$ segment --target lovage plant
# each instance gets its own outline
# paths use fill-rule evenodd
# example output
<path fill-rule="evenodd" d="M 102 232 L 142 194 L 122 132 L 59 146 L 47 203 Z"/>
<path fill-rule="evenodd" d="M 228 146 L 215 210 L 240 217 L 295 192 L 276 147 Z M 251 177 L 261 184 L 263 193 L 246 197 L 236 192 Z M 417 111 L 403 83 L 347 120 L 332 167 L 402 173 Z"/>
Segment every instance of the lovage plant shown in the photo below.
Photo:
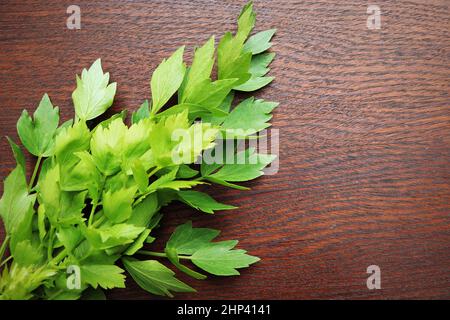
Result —
<path fill-rule="evenodd" d="M 173 292 L 191 292 L 195 290 L 175 277 L 175 273 L 152 256 L 165 258 L 182 272 L 197 279 L 204 279 L 207 273 L 218 276 L 239 275 L 238 269 L 247 267 L 260 259 L 236 248 L 238 241 L 214 241 L 220 231 L 206 228 L 194 228 L 190 221 L 176 228 L 162 252 L 151 251 L 153 230 L 158 227 L 162 216 L 160 209 L 173 201 L 180 201 L 200 211 L 211 214 L 218 210 L 229 210 L 235 207 L 217 202 L 210 195 L 191 189 L 200 184 L 217 184 L 242 190 L 246 189 L 239 183 L 260 177 L 263 169 L 273 161 L 274 155 L 258 154 L 253 147 L 242 150 L 233 149 L 233 159 L 240 158 L 244 161 L 207 161 L 206 152 L 215 160 L 224 159 L 216 147 L 225 139 L 242 142 L 258 138 L 258 132 L 268 127 L 276 103 L 249 98 L 233 107 L 234 91 L 256 91 L 274 80 L 266 75 L 274 54 L 265 52 L 271 47 L 270 40 L 276 30 L 263 31 L 249 37 L 255 22 L 253 7 L 249 2 L 239 16 L 237 33 L 225 33 L 218 44 L 216 53 L 214 36 L 196 50 L 190 68 L 183 61 L 183 46 L 157 67 L 151 78 L 151 102 L 145 101 L 131 117 L 131 125 L 125 125 L 123 112 L 95 125 L 93 121 L 112 105 L 116 91 L 116 83 L 109 83 L 109 73 L 104 73 L 99 59 L 76 77 L 76 89 L 72 94 L 75 118 L 60 125 L 58 107 L 54 107 L 48 95 L 44 95 L 32 117 L 25 109 L 17 123 L 18 134 L 24 147 L 38 159 L 27 181 L 25 158 L 19 146 L 8 137 L 17 165 L 4 182 L 4 192 L 0 202 L 0 212 L 6 232 L 0 251 L 0 299 L 73 299 L 103 296 L 103 289 L 125 288 L 125 269 L 138 285 L 152 294 L 171 296 Z M 217 55 L 217 79 L 213 80 L 211 74 Z M 178 100 L 176 105 L 166 106 L 176 93 Z M 203 154 L 201 164 L 194 164 Z M 75 272 L 67 278 L 67 270 Z"/>

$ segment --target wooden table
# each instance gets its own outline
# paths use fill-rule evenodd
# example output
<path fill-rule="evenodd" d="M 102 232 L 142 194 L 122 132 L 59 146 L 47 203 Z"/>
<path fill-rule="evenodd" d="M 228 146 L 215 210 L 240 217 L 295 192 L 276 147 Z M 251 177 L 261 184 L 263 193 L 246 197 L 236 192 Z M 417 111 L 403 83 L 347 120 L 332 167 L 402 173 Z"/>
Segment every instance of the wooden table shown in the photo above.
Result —
<path fill-rule="evenodd" d="M 178 294 L 177 298 L 196 299 L 299 299 L 450 298 L 450 3 L 446 0 L 375 1 L 381 10 L 381 29 L 367 29 L 367 1 L 308 1 L 274 0 L 255 2 L 258 18 L 257 30 L 277 27 L 273 50 L 278 54 L 270 72 L 277 80 L 256 95 L 281 103 L 273 117 L 273 127 L 280 130 L 280 169 L 277 175 L 267 176 L 248 184 L 253 190 L 244 192 L 220 188 L 213 189 L 217 199 L 240 207 L 237 211 L 220 212 L 213 216 L 198 213 L 181 205 L 174 205 L 167 209 L 163 227 L 158 233 L 160 247 L 176 225 L 190 218 L 197 225 L 222 229 L 222 239 L 240 239 L 241 246 L 263 259 L 240 277 L 202 281 L 184 279 L 198 289 L 198 294 Z M 81 9 L 81 30 L 68 30 L 66 9 L 70 1 L 17 1 L 1 0 L 0 7 L 0 136 L 9 135 L 17 141 L 15 125 L 23 107 L 33 111 L 45 91 L 60 108 L 64 120 L 73 116 L 71 94 L 75 84 L 75 75 L 99 57 L 118 85 L 118 92 L 112 112 L 124 107 L 133 110 L 149 95 L 150 74 L 161 60 L 183 44 L 188 46 L 187 57 L 190 62 L 193 47 L 202 43 L 211 35 L 221 36 L 226 30 L 234 30 L 235 19 L 244 1 L 225 0 L 77 1 Z M 147 299 L 152 297 L 130 282 L 127 290 L 115 290 L 108 295 L 115 299 Z M 15 165 L 6 140 L 1 139 L 0 178 L 4 179 Z M 381 290 L 367 290 L 368 265 L 378 265 L 381 270 Z"/>

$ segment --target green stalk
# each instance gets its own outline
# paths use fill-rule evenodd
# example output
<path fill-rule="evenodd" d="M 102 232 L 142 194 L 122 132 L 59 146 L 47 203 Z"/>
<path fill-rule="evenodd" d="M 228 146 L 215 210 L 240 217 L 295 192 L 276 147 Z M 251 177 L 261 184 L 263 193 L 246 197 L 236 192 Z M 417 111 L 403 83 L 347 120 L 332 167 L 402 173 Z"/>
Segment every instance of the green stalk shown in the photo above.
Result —
<path fill-rule="evenodd" d="M 95 209 L 96 211 L 97 206 L 101 204 L 102 203 L 101 200 L 99 203 L 97 199 L 95 203 L 94 202 L 89 216 L 88 225 L 88 227 L 91 226 L 94 221 Z M 100 195 L 103 191 L 106 181 L 106 177 L 104 176 L 102 176 L 102 180 L 101 187 L 99 190 Z"/>
<path fill-rule="evenodd" d="M 93 222 L 92 226 L 94 227 L 98 227 L 106 218 L 107 217 L 103 214 L 104 215 L 101 215 L 99 219 L 94 222 Z"/>
<path fill-rule="evenodd" d="M 10 241 L 10 236 L 8 235 L 7 234 L 0 248 L 0 262 L 1 262 L 6 251 L 6 249 L 8 245 L 9 239 Z"/>
<path fill-rule="evenodd" d="M 55 235 L 55 228 L 53 227 L 51 227 L 49 233 L 49 242 L 47 252 L 48 260 L 50 260 L 52 259 L 53 243 Z"/>
<path fill-rule="evenodd" d="M 37 159 L 37 161 L 34 168 L 33 173 L 31 177 L 30 182 L 28 188 L 29 191 L 32 188 L 36 178 L 37 174 L 42 158 L 42 156 L 39 156 Z"/>
<path fill-rule="evenodd" d="M 90 213 L 88 222 L 88 226 L 91 226 L 93 221 L 94 216 L 96 208 L 97 208 L 97 203 L 94 203 L 92 206 L 91 212 Z"/>
<path fill-rule="evenodd" d="M 2 267 L 9 261 L 14 257 L 10 256 L 4 260 L 0 265 L 0 269 Z"/>
<path fill-rule="evenodd" d="M 149 178 L 153 175 L 158 171 L 161 169 L 158 165 L 157 167 L 156 167 L 149 173 L 148 178 Z"/>
<path fill-rule="evenodd" d="M 151 251 L 144 250 L 141 250 L 137 251 L 138 254 L 150 256 L 161 257 L 168 258 L 166 253 L 155 252 Z M 191 256 L 183 256 L 179 255 L 178 257 L 181 259 L 187 259 L 191 260 L 192 259 Z"/>
<path fill-rule="evenodd" d="M 50 261 L 49 260 L 49 264 L 52 264 L 56 265 L 60 262 L 66 257 L 68 253 L 67 249 L 63 249 L 57 256 Z"/>

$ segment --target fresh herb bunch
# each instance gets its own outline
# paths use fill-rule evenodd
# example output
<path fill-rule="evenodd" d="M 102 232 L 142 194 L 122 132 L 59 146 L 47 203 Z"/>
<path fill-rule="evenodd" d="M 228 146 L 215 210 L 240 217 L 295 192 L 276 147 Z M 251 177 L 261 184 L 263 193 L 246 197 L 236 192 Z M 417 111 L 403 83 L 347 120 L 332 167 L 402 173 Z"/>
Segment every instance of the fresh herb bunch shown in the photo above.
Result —
<path fill-rule="evenodd" d="M 152 102 L 145 101 L 132 115 L 130 127 L 124 123 L 125 113 L 117 114 L 93 127 L 92 121 L 112 106 L 117 83 L 109 83 L 109 73 L 103 73 L 100 59 L 76 78 L 76 88 L 72 95 L 75 112 L 75 118 L 59 126 L 59 111 L 45 94 L 32 118 L 25 109 L 17 123 L 18 133 L 24 147 L 38 159 L 35 168 L 27 182 L 25 158 L 19 146 L 8 137 L 17 165 L 4 182 L 4 192 L 0 202 L 0 212 L 6 231 L 6 237 L 0 248 L 0 299 L 71 299 L 104 297 L 102 289 L 125 288 L 125 275 L 120 263 L 141 287 L 152 294 L 172 296 L 172 292 L 194 292 L 193 288 L 177 279 L 173 271 L 156 260 L 137 260 L 136 256 L 165 257 L 179 270 L 197 279 L 205 279 L 204 272 L 219 276 L 239 275 L 237 269 L 247 267 L 260 259 L 236 248 L 238 241 L 213 241 L 220 231 L 204 228 L 193 228 L 190 221 L 177 227 L 161 253 L 144 250 L 144 245 L 154 242 L 151 232 L 159 225 L 162 216 L 160 209 L 175 199 L 205 213 L 236 208 L 218 202 L 204 192 L 187 190 L 201 184 L 214 183 L 238 189 L 247 189 L 235 183 L 254 179 L 263 174 L 261 170 L 273 161 L 274 155 L 257 154 L 252 147 L 234 154 L 245 159 L 245 163 L 201 163 L 199 172 L 193 162 L 221 140 L 225 131 L 234 141 L 254 139 L 256 133 L 268 127 L 272 111 L 278 104 L 249 98 L 232 108 L 234 91 L 254 91 L 270 83 L 274 78 L 265 76 L 275 54 L 264 52 L 271 47 L 270 40 L 276 30 L 267 30 L 248 37 L 256 21 L 251 1 L 243 9 L 239 17 L 237 34 L 225 33 L 217 47 L 217 80 L 210 79 L 215 60 L 215 41 L 213 36 L 195 52 L 192 64 L 188 69 L 183 61 L 183 46 L 156 68 L 151 79 Z M 176 92 L 179 104 L 163 109 Z M 172 139 L 176 130 L 182 130 L 185 139 Z M 184 263 L 189 259 L 202 273 L 193 270 Z M 68 270 L 74 271 L 68 278 Z"/>

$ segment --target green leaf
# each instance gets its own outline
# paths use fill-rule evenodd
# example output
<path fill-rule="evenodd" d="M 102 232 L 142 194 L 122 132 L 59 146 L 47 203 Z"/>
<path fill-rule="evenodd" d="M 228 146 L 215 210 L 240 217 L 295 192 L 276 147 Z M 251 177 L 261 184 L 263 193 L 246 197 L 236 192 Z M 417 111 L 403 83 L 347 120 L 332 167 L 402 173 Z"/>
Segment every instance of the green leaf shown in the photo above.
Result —
<path fill-rule="evenodd" d="M 82 223 L 84 220 L 82 212 L 85 206 L 85 202 L 87 191 L 81 192 L 70 192 L 62 191 L 60 201 L 60 213 L 58 219 L 59 224 L 64 225 L 70 225 L 75 224 Z"/>
<path fill-rule="evenodd" d="M 140 163 L 145 171 L 154 166 L 153 156 L 153 152 L 150 148 L 150 139 L 152 134 L 154 123 L 149 119 L 144 119 L 139 122 L 131 126 L 125 133 L 123 145 L 122 166 L 123 171 L 130 175 L 132 174 L 132 169 L 136 162 Z M 157 134 L 154 131 L 153 134 Z"/>
<path fill-rule="evenodd" d="M 160 167 L 166 167 L 176 165 L 193 163 L 203 150 L 211 147 L 215 144 L 213 142 L 218 130 L 207 123 L 196 123 L 190 126 L 189 123 L 187 110 L 180 113 L 162 118 L 154 127 L 152 131 L 159 134 L 152 134 L 149 139 L 153 155 L 153 159 L 156 165 Z"/>
<path fill-rule="evenodd" d="M 276 29 L 268 29 L 270 30 L 263 31 L 256 34 L 250 37 L 245 44 L 243 50 L 247 52 L 248 51 L 252 52 L 253 56 L 254 55 L 264 52 L 272 46 L 272 43 L 270 43 L 271 38 L 272 38 L 276 31 Z"/>
<path fill-rule="evenodd" d="M 145 100 L 136 112 L 133 112 L 132 115 L 131 120 L 132 124 L 138 123 L 140 121 L 144 119 L 149 118 L 150 114 L 149 104 L 148 100 Z"/>
<path fill-rule="evenodd" d="M 151 114 L 154 115 L 163 107 L 179 88 L 183 81 L 186 70 L 185 64 L 183 62 L 183 58 L 184 46 L 176 50 L 174 54 L 166 60 L 165 60 L 157 67 L 152 76 L 151 82 L 152 104 Z"/>
<path fill-rule="evenodd" d="M 104 289 L 121 288 L 125 288 L 125 275 L 123 275 L 124 270 L 114 265 L 83 265 L 80 267 L 81 275 L 81 280 L 85 283 L 89 284 L 95 289 L 99 286 Z"/>
<path fill-rule="evenodd" d="M 248 190 L 251 188 L 249 188 L 235 184 L 225 181 L 226 180 L 217 179 L 213 177 L 208 177 L 207 180 L 216 184 L 223 185 L 223 186 L 233 188 L 239 190 Z"/>
<path fill-rule="evenodd" d="M 244 52 L 244 43 L 254 26 L 255 22 L 255 14 L 253 11 L 253 5 L 250 1 L 242 10 L 238 20 L 238 30 L 234 38 L 231 33 L 226 33 L 219 43 L 217 56 L 218 62 L 218 78 L 223 79 L 236 78 L 240 80 L 235 84 L 236 86 L 246 82 L 250 78 L 250 74 L 248 72 L 252 55 L 252 52 Z"/>
<path fill-rule="evenodd" d="M 233 78 L 229 79 L 225 79 L 219 80 L 213 82 L 209 79 L 207 79 L 197 85 L 196 88 L 191 90 L 190 95 L 186 95 L 185 101 L 183 102 L 187 103 L 199 105 L 209 110 L 216 110 L 235 86 L 239 79 L 237 78 Z"/>
<path fill-rule="evenodd" d="M 54 108 L 47 94 L 45 94 L 40 102 L 38 107 L 34 113 L 33 120 L 25 109 L 22 114 L 17 123 L 17 127 L 18 133 L 23 145 L 25 146 L 30 153 L 36 156 L 48 157 L 52 155 L 54 151 L 54 140 L 59 120 L 59 107 Z"/>
<path fill-rule="evenodd" d="M 179 254 L 190 255 L 193 263 L 204 270 L 215 275 L 225 276 L 230 275 L 236 275 L 240 273 L 235 269 L 246 267 L 260 259 L 249 255 L 243 250 L 232 250 L 239 241 L 210 242 L 220 234 L 218 230 L 203 228 L 192 228 L 192 224 L 189 220 L 188 222 L 176 228 L 166 245 L 165 251 L 171 261 L 183 271 L 189 274 L 192 270 L 188 269 L 183 266 L 179 266 Z"/>
<path fill-rule="evenodd" d="M 124 253 L 126 255 L 132 256 L 133 255 L 139 250 L 143 247 L 144 243 L 149 236 L 151 229 L 145 229 L 134 242 L 128 247 Z"/>
<path fill-rule="evenodd" d="M 20 148 L 11 138 L 7 137 L 6 137 L 8 141 L 13 152 L 14 157 L 16 161 L 17 166 L 19 166 L 26 174 L 26 166 L 25 157 L 21 149 Z"/>
<path fill-rule="evenodd" d="M 157 189 L 162 185 L 168 182 L 173 181 L 176 177 L 178 169 L 179 168 L 175 166 L 175 167 L 167 168 L 165 170 L 161 170 L 161 172 L 158 172 L 159 177 L 152 183 L 149 187 L 150 190 Z M 164 171 L 169 170 L 167 173 Z"/>
<path fill-rule="evenodd" d="M 228 113 L 221 110 L 220 106 L 216 108 L 202 106 L 202 105 L 187 103 L 183 103 L 171 107 L 161 112 L 154 117 L 159 119 L 180 113 L 184 111 L 188 111 L 188 119 L 192 121 L 198 118 L 203 118 L 208 116 L 223 117 L 228 115 Z"/>
<path fill-rule="evenodd" d="M 200 268 L 212 274 L 220 276 L 226 276 L 239 275 L 239 272 L 235 269 L 247 267 L 260 260 L 258 257 L 248 255 L 245 250 L 232 250 L 239 241 L 223 241 L 221 242 L 211 243 L 211 244 L 195 252 L 191 257 L 192 262 Z"/>
<path fill-rule="evenodd" d="M 96 129 L 92 136 L 91 142 L 90 143 L 92 155 L 97 168 L 106 176 L 112 175 L 119 170 L 122 160 L 122 156 L 125 146 L 125 139 L 128 129 L 121 118 L 113 120 L 106 128 L 101 126 Z"/>
<path fill-rule="evenodd" d="M 1 298 L 5 300 L 27 300 L 34 297 L 33 292 L 36 289 L 49 279 L 56 274 L 56 271 L 46 266 L 42 267 L 29 266 L 25 267 L 13 263 L 10 268 L 6 267 L 3 270 L 2 276 L 0 278 L 0 292 L 2 293 Z"/>
<path fill-rule="evenodd" d="M 258 132 L 270 126 L 268 122 L 272 117 L 271 113 L 278 105 L 278 103 L 271 102 L 267 102 L 263 100 L 256 100 L 252 97 L 243 101 L 237 106 L 232 111 L 226 118 L 222 124 L 221 129 L 227 133 L 227 138 L 236 137 L 241 138 Z"/>
<path fill-rule="evenodd" d="M 60 135 L 59 134 L 61 131 L 70 127 L 73 126 L 74 122 L 74 119 L 70 119 L 66 121 L 58 127 L 56 131 L 56 135 Z"/>
<path fill-rule="evenodd" d="M 179 257 L 177 252 L 175 249 L 171 248 L 166 248 L 165 251 L 167 257 L 172 264 L 176 266 L 179 270 L 196 279 L 202 280 L 207 278 L 206 276 L 191 269 L 180 263 Z"/>
<path fill-rule="evenodd" d="M 275 57 L 277 55 L 274 53 L 264 53 L 253 56 L 252 59 L 250 69 L 250 73 L 252 74 L 252 78 L 259 77 L 261 77 L 267 74 L 270 70 L 268 67 Z"/>
<path fill-rule="evenodd" d="M 182 86 L 179 91 L 179 103 L 186 102 L 187 98 L 191 96 L 193 91 L 198 91 L 198 87 L 206 80 L 210 80 L 210 77 L 214 63 L 214 44 L 215 42 L 214 37 L 211 37 L 203 46 L 195 50 L 193 62 L 187 73 L 186 72 L 185 80 Z"/>
<path fill-rule="evenodd" d="M 233 84 L 237 87 L 242 84 L 249 80 L 251 77 L 249 70 L 251 63 L 252 56 L 250 52 L 248 52 L 241 55 L 230 65 L 226 67 L 225 71 L 220 72 L 220 70 L 224 70 L 219 68 L 219 80 L 228 79 L 239 79 Z"/>
<path fill-rule="evenodd" d="M 72 95 L 76 116 L 84 121 L 94 119 L 102 114 L 112 105 L 116 91 L 116 83 L 112 83 L 108 85 L 109 81 L 109 73 L 103 73 L 100 59 L 97 59 L 88 70 L 83 69 L 81 77 L 76 76 L 77 87 Z"/>
<path fill-rule="evenodd" d="M 131 215 L 132 211 L 132 206 L 137 189 L 134 185 L 133 187 L 121 189 L 113 192 L 112 191 L 108 191 L 103 194 L 103 209 L 105 214 L 109 219 L 115 223 L 119 223 L 123 222 L 128 219 Z"/>
<path fill-rule="evenodd" d="M 175 138 L 179 138 L 178 142 L 172 152 L 172 161 L 176 164 L 190 164 L 195 162 L 198 158 L 203 150 L 211 148 L 216 144 L 213 143 L 219 130 L 208 123 L 197 123 L 194 124 L 187 130 L 175 134 Z"/>
<path fill-rule="evenodd" d="M 234 88 L 235 90 L 248 92 L 257 90 L 265 86 L 271 82 L 275 78 L 271 77 L 263 77 L 268 73 L 270 69 L 268 67 L 271 62 L 276 55 L 273 53 L 264 53 L 253 56 L 251 63 L 249 72 L 251 73 L 251 78 L 246 82 Z"/>
<path fill-rule="evenodd" d="M 56 142 L 55 153 L 57 162 L 60 164 L 60 184 L 62 190 L 71 191 L 77 191 L 86 190 L 91 185 L 93 181 L 99 174 L 92 159 L 92 157 L 87 151 L 89 147 L 91 135 L 89 130 L 84 122 L 80 121 L 71 126 L 61 130 L 60 134 L 56 138 Z"/>
<path fill-rule="evenodd" d="M 218 202 L 208 195 L 208 194 L 196 191 L 178 191 L 177 193 L 180 198 L 180 200 L 192 207 L 201 211 L 212 214 L 217 210 L 225 210 L 236 209 L 237 207 L 229 205 L 222 204 Z"/>
<path fill-rule="evenodd" d="M 250 78 L 247 82 L 239 86 L 234 88 L 235 90 L 247 92 L 255 91 L 267 85 L 273 81 L 275 77 L 258 77 L 254 78 Z"/>
<path fill-rule="evenodd" d="M 69 252 L 71 252 L 80 242 L 83 238 L 82 237 L 82 233 L 80 228 L 71 226 L 72 227 L 63 227 L 59 228 L 56 234 L 58 239 Z"/>
<path fill-rule="evenodd" d="M 37 186 L 38 194 L 38 199 L 39 203 L 45 207 L 45 215 L 56 225 L 58 217 L 60 210 L 60 203 L 61 191 L 59 183 L 60 177 L 59 165 L 55 165 L 48 169 L 44 177 L 40 178 Z"/>
<path fill-rule="evenodd" d="M 206 228 L 192 228 L 192 223 L 193 222 L 189 221 L 184 224 L 177 227 L 166 244 L 166 248 L 175 249 L 179 255 L 180 254 L 191 255 L 202 248 L 209 245 L 213 239 L 219 235 L 220 231 L 212 229 Z"/>
<path fill-rule="evenodd" d="M 154 193 L 149 195 L 141 202 L 134 207 L 132 214 L 130 218 L 127 223 L 133 225 L 137 227 L 143 227 L 148 228 L 153 217 L 159 209 L 157 195 Z"/>
<path fill-rule="evenodd" d="M 87 127 L 85 122 L 79 121 L 72 126 L 64 128 L 60 132 L 56 137 L 55 150 L 55 154 L 56 158 L 60 165 L 70 168 L 80 160 L 74 153 L 88 150 L 90 143 L 91 134 Z"/>
<path fill-rule="evenodd" d="M 202 121 L 205 122 L 210 123 L 213 125 L 219 125 L 225 120 L 228 115 L 229 110 L 230 111 L 232 103 L 234 99 L 234 91 L 231 91 L 225 98 L 222 102 L 218 107 L 218 111 L 219 109 L 225 113 L 221 115 L 219 114 L 206 114 L 202 115 Z"/>
<path fill-rule="evenodd" d="M 177 174 L 177 178 L 186 179 L 192 178 L 196 176 L 199 172 L 198 171 L 191 168 L 187 165 L 183 164 L 179 167 Z"/>
<path fill-rule="evenodd" d="M 14 258 L 14 262 L 21 266 L 25 266 L 40 265 L 44 259 L 44 255 L 41 248 L 40 249 L 39 244 L 35 243 L 34 244 L 29 240 L 23 240 L 18 243 L 14 248 L 11 254 L 12 254 Z"/>
<path fill-rule="evenodd" d="M 70 225 L 80 223 L 84 221 L 82 214 L 82 211 L 85 206 L 85 199 L 87 192 L 74 192 L 62 191 L 60 187 L 60 174 L 59 165 L 56 165 L 49 169 L 44 177 L 39 180 L 38 187 L 38 197 L 39 203 L 45 207 L 45 214 L 52 223 L 53 224 Z"/>
<path fill-rule="evenodd" d="M 33 207 L 36 197 L 35 195 L 28 195 L 27 186 L 23 170 L 18 166 L 7 177 L 4 182 L 4 190 L 2 198 L 0 200 L 0 215 L 3 220 L 5 228 L 8 234 L 12 234 L 20 231 L 23 222 L 30 220 L 33 213 Z"/>
<path fill-rule="evenodd" d="M 78 152 L 74 154 L 79 160 L 77 164 L 69 168 L 63 166 L 60 178 L 60 186 L 63 191 L 78 191 L 89 190 L 89 196 L 95 203 L 98 199 L 101 186 L 103 182 L 102 177 L 95 164 L 92 155 L 86 151 Z"/>
<path fill-rule="evenodd" d="M 120 119 L 124 122 L 126 120 L 127 114 L 127 110 L 122 110 L 121 112 L 113 114 L 111 117 L 97 124 L 92 131 L 93 134 L 99 127 L 106 129 L 114 120 Z"/>
<path fill-rule="evenodd" d="M 139 191 L 143 193 L 147 189 L 149 181 L 147 172 L 141 162 L 137 161 L 136 160 L 134 164 L 132 167 L 133 177 L 137 185 L 138 185 Z"/>
<path fill-rule="evenodd" d="M 200 181 L 180 180 L 176 180 L 174 181 L 170 181 L 162 184 L 158 186 L 158 189 L 170 189 L 178 191 L 181 189 L 188 189 L 200 184 L 204 184 L 205 183 Z"/>
<path fill-rule="evenodd" d="M 242 9 L 238 19 L 238 30 L 236 36 L 236 38 L 243 42 L 245 41 L 245 40 L 249 35 L 253 29 L 256 21 L 256 15 L 254 11 L 253 10 L 253 5 L 252 1 L 249 1 Z"/>
<path fill-rule="evenodd" d="M 239 182 L 251 180 L 257 178 L 263 174 L 262 170 L 275 159 L 274 155 L 259 154 L 255 153 L 254 147 L 237 153 L 233 163 L 228 164 L 224 164 L 218 171 L 206 177 L 210 177 L 221 180 L 235 182 Z"/>
<path fill-rule="evenodd" d="M 137 227 L 131 224 L 118 224 L 108 227 L 107 226 L 96 229 L 92 228 L 82 228 L 83 233 L 89 241 L 94 248 L 99 249 L 106 249 L 121 245 L 132 243 L 144 230 L 145 228 L 141 227 Z"/>
<path fill-rule="evenodd" d="M 155 260 L 140 261 L 129 258 L 122 259 L 122 260 L 126 269 L 139 286 L 145 290 L 153 294 L 172 297 L 171 291 L 176 292 L 195 292 L 195 289 L 182 282 L 174 277 L 174 272 Z"/>

